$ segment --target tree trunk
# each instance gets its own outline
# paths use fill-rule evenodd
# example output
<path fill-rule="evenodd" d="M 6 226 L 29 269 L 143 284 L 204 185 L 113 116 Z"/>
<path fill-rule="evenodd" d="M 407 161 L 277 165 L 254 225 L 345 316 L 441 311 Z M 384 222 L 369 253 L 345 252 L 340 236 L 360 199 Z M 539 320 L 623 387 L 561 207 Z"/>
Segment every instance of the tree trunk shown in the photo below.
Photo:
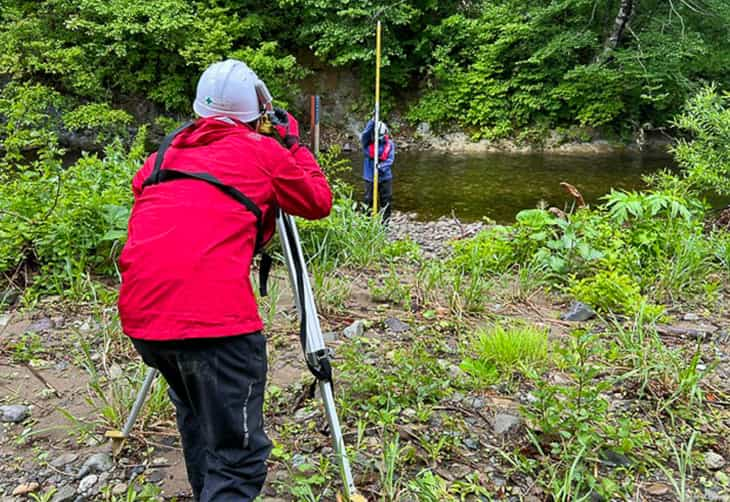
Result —
<path fill-rule="evenodd" d="M 598 62 L 605 61 L 610 58 L 611 54 L 620 44 L 626 27 L 633 16 L 635 0 L 620 0 L 619 10 L 615 19 L 611 33 L 604 43 L 602 54 L 596 58 Z"/>

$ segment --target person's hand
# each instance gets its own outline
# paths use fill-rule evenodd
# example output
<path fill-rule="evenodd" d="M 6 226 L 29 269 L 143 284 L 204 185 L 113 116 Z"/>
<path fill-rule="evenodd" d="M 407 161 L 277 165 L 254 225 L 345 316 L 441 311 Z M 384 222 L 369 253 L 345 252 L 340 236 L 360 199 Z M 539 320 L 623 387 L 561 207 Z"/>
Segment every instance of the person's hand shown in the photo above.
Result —
<path fill-rule="evenodd" d="M 274 127 L 288 149 L 299 143 L 299 130 L 298 121 L 288 112 L 280 108 L 274 108 Z"/>

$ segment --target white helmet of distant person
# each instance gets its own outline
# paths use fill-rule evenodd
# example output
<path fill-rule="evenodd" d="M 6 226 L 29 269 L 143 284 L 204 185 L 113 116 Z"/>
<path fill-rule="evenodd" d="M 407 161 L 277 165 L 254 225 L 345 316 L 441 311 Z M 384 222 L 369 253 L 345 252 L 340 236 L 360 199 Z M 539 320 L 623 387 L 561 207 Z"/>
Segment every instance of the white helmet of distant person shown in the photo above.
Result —
<path fill-rule="evenodd" d="M 271 96 L 265 85 L 251 69 L 243 62 L 231 59 L 220 62 L 214 63 L 205 70 L 199 79 L 193 108 L 196 114 L 202 117 L 221 116 L 231 117 L 246 123 L 257 120 L 271 104 Z"/>
<path fill-rule="evenodd" d="M 383 139 L 388 133 L 388 129 L 385 123 L 381 121 L 378 121 L 378 126 L 377 130 L 378 136 L 379 139 Z"/>

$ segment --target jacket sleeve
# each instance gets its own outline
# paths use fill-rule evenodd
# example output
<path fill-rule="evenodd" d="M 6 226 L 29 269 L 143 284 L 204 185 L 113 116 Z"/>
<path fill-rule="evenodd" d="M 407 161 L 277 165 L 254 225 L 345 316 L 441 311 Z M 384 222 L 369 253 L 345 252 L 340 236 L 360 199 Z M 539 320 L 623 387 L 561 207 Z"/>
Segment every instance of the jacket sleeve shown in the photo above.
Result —
<path fill-rule="evenodd" d="M 367 154 L 368 147 L 372 141 L 372 137 L 374 128 L 374 120 L 370 119 L 365 128 L 361 134 L 361 145 L 364 153 Z"/>
<path fill-rule="evenodd" d="M 150 155 L 143 165 L 135 175 L 132 181 L 132 189 L 134 196 L 135 200 L 141 195 L 142 191 L 142 186 L 144 182 L 150 175 L 154 165 L 154 161 L 157 153 L 152 153 L 154 154 Z"/>
<path fill-rule="evenodd" d="M 280 163 L 278 169 L 274 172 L 273 181 L 275 199 L 278 206 L 287 213 L 309 219 L 320 219 L 329 215 L 332 205 L 332 193 L 329 185 L 316 160 L 311 152 L 305 147 L 295 145 L 286 155 L 285 161 Z"/>

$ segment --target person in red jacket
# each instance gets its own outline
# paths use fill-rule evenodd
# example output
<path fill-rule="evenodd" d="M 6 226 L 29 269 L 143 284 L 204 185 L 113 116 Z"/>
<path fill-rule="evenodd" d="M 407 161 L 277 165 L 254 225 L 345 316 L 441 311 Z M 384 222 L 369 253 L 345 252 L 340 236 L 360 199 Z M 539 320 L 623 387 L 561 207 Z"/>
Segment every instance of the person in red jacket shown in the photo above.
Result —
<path fill-rule="evenodd" d="M 333 198 L 327 181 L 310 150 L 299 144 L 297 121 L 287 113 L 288 125 L 276 126 L 283 143 L 259 132 L 271 100 L 263 82 L 241 61 L 229 60 L 211 65 L 200 77 L 193 107 L 199 118 L 173 138 L 156 171 L 157 152 L 150 156 L 131 182 L 135 199 L 128 226 L 128 239 L 120 257 L 122 282 L 118 304 L 122 327 L 147 365 L 157 368 L 169 383 L 169 395 L 174 404 L 189 478 L 196 501 L 252 501 L 260 492 L 266 476 L 266 461 L 272 446 L 264 430 L 262 409 L 267 369 L 266 342 L 250 279 L 250 270 L 259 235 L 256 214 L 213 183 L 191 177 L 155 176 L 201 172 L 221 185 L 237 190 L 260 209 L 264 242 L 274 234 L 275 208 L 312 220 L 328 216 Z"/>

